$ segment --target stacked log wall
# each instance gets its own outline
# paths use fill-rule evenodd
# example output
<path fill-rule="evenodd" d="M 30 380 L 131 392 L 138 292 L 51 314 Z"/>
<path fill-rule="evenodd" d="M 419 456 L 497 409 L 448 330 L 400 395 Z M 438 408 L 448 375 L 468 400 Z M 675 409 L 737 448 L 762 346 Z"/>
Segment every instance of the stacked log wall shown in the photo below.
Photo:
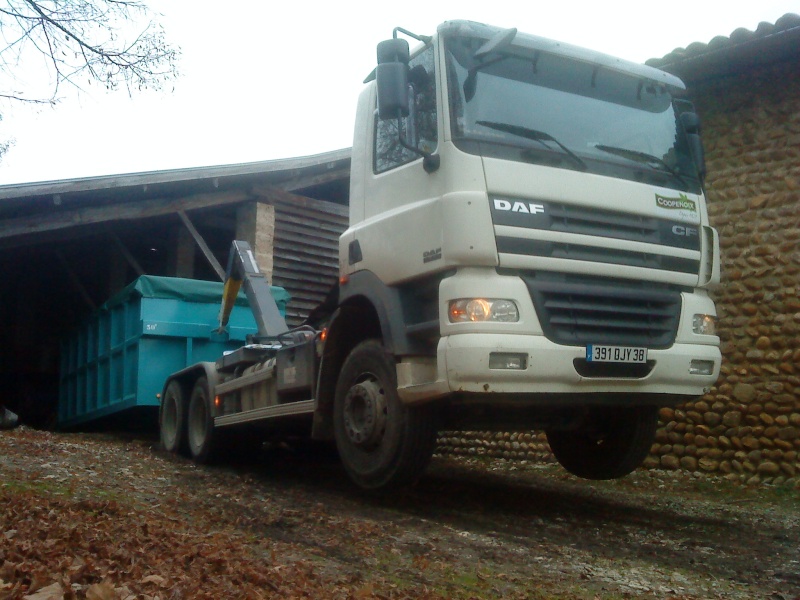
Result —
<path fill-rule="evenodd" d="M 720 232 L 722 255 L 722 283 L 713 293 L 718 308 L 723 365 L 717 385 L 703 399 L 672 410 L 661 410 L 662 427 L 647 465 L 720 473 L 749 483 L 793 483 L 800 474 L 800 230 L 800 70 L 793 62 L 768 66 L 695 86 L 692 91 L 703 125 L 709 171 L 707 190 L 709 219 Z"/>

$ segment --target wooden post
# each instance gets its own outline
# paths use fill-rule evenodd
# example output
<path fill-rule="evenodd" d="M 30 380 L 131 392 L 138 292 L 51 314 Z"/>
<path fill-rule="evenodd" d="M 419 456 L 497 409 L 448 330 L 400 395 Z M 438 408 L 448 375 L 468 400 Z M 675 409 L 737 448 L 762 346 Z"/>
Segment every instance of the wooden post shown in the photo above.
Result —
<path fill-rule="evenodd" d="M 108 245 L 107 252 L 107 274 L 104 288 L 106 297 L 109 298 L 125 287 L 124 286 L 128 283 L 127 278 L 128 263 L 120 246 L 112 243 Z"/>
<path fill-rule="evenodd" d="M 253 250 L 259 269 L 264 273 L 268 281 L 272 282 L 274 251 L 275 225 L 275 209 L 272 205 L 259 202 L 249 202 L 241 205 L 237 210 L 236 239 L 247 241 Z"/>
<path fill-rule="evenodd" d="M 194 278 L 194 271 L 195 245 L 194 240 L 191 234 L 185 226 L 177 226 L 172 231 L 170 237 L 170 244 L 168 252 L 168 274 L 172 276 L 190 279 Z"/>

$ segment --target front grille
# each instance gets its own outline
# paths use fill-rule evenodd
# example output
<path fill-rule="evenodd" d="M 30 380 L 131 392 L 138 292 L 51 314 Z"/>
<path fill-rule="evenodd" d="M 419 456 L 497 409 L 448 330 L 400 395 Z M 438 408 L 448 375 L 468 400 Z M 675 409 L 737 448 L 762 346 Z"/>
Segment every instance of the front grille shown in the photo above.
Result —
<path fill-rule="evenodd" d="M 578 234 L 599 238 L 608 238 L 639 242 L 697 251 L 701 250 L 698 227 L 684 222 L 580 206 L 574 206 L 553 202 L 539 201 L 532 203 L 511 199 L 493 198 L 490 207 L 493 221 L 495 225 L 573 234 Z"/>
<path fill-rule="evenodd" d="M 695 260 L 657 254 L 558 242 L 552 242 L 501 236 L 496 236 L 497 251 L 501 253 L 596 262 L 670 271 L 697 275 L 699 268 L 699 261 Z"/>
<path fill-rule="evenodd" d="M 549 203 L 549 213 L 551 220 L 550 230 L 555 231 L 575 233 L 600 237 L 611 237 L 653 243 L 661 243 L 659 227 L 660 223 L 656 218 L 614 212 L 584 207 L 574 207 L 562 204 Z"/>
<path fill-rule="evenodd" d="M 582 346 L 589 344 L 602 344 L 656 348 L 666 348 L 673 344 L 676 336 L 681 307 L 680 288 L 665 284 L 587 277 L 550 273 L 521 274 L 530 292 L 546 338 L 559 344 Z"/>

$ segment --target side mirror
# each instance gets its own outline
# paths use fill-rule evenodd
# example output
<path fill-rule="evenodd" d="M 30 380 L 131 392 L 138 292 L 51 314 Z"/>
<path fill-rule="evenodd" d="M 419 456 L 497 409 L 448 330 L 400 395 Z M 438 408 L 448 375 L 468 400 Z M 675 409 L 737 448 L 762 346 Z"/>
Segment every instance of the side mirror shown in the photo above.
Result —
<path fill-rule="evenodd" d="M 701 125 L 700 120 L 697 114 L 693 112 L 685 112 L 680 114 L 680 120 L 686 134 L 688 143 L 699 174 L 702 180 L 704 180 L 707 172 L 705 163 L 704 148 L 700 135 Z"/>
<path fill-rule="evenodd" d="M 407 41 L 403 39 L 391 39 L 379 43 L 377 47 L 377 65 L 376 74 L 378 114 L 380 119 L 394 119 L 408 116 L 410 111 L 408 90 L 409 76 L 409 46 Z"/>

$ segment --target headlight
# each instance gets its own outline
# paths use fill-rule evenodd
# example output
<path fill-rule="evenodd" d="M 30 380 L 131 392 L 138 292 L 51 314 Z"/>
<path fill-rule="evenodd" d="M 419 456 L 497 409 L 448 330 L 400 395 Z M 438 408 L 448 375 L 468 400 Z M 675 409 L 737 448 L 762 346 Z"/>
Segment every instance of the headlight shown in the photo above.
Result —
<path fill-rule="evenodd" d="M 693 330 L 695 334 L 704 335 L 716 335 L 716 325 L 717 319 L 714 315 L 695 314 L 693 318 Z"/>
<path fill-rule="evenodd" d="M 450 322 L 456 323 L 461 322 L 519 322 L 519 314 L 517 306 L 512 300 L 500 299 L 490 299 L 474 298 L 472 299 L 462 299 L 450 301 L 448 313 Z"/>

